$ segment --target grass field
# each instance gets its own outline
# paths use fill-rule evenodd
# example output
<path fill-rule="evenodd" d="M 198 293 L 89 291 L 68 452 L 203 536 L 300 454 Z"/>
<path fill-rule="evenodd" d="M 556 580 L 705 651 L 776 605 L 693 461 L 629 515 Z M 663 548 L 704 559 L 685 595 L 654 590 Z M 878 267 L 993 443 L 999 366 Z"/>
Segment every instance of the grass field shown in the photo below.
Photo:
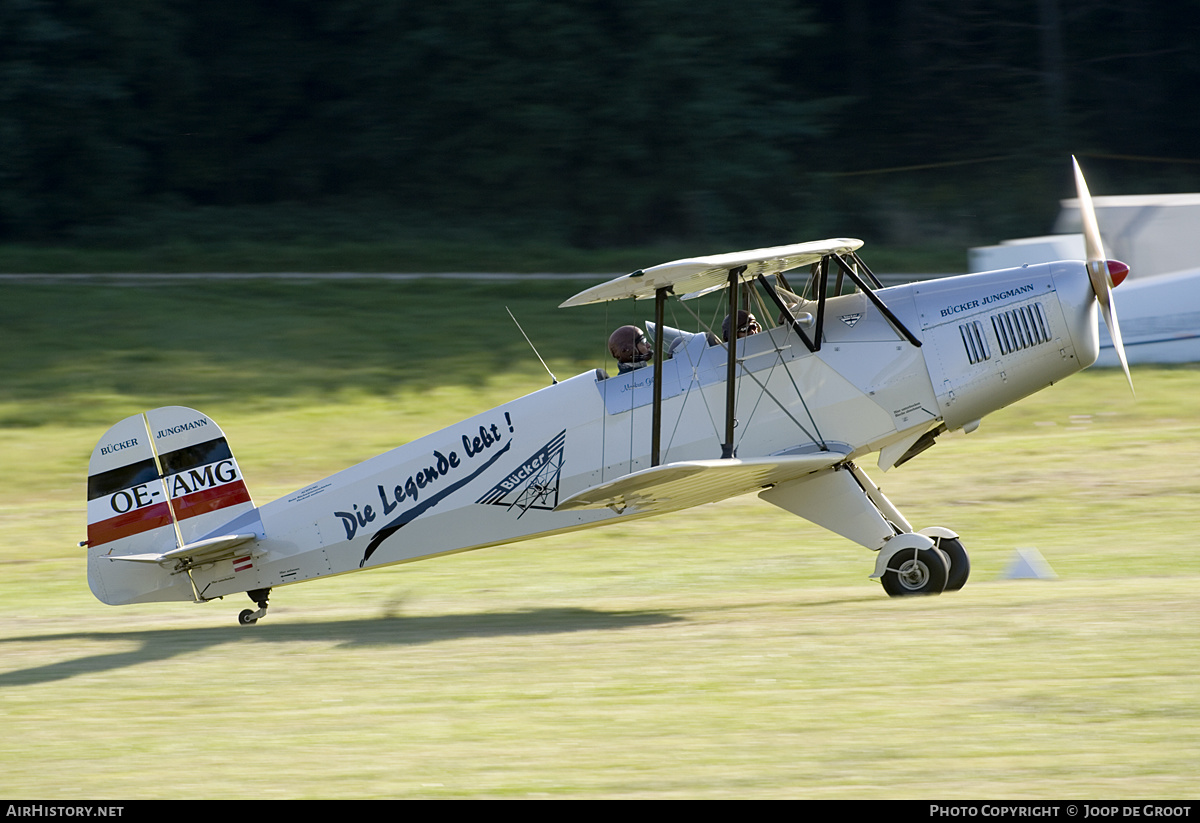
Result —
<path fill-rule="evenodd" d="M 750 497 L 637 523 L 278 589 L 268 617 L 251 629 L 234 622 L 247 600 L 112 608 L 93 600 L 86 583 L 84 485 L 88 453 L 110 423 L 144 408 L 178 402 L 207 411 L 226 431 L 256 500 L 263 502 L 408 439 L 545 384 L 548 380 L 502 309 L 508 304 L 560 376 L 602 364 L 605 330 L 627 318 L 552 308 L 580 284 L 363 283 L 153 288 L 5 286 L 0 313 L 0 641 L 0 795 L 54 799 L 455 797 L 750 798 L 1196 798 L 1200 793 L 1200 566 L 1195 535 L 1200 516 L 1200 369 L 1135 369 L 1136 402 L 1118 372 L 1088 371 L 990 418 L 891 473 L 864 466 L 915 525 L 946 525 L 960 532 L 972 556 L 973 577 L 963 591 L 934 598 L 890 600 L 869 576 L 873 554 Z M 1058 575 L 1052 580 L 1002 580 L 1015 550 L 1036 547 Z"/>

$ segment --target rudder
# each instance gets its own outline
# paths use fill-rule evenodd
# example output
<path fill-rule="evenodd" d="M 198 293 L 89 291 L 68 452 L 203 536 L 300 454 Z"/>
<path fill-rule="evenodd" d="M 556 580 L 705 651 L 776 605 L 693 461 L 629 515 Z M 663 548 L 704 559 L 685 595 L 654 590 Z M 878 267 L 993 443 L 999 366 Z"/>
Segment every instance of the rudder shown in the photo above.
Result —
<path fill-rule="evenodd" d="M 89 585 L 99 600 L 111 604 L 164 600 L 190 600 L 194 597 L 187 579 L 160 564 L 139 562 L 114 562 L 115 558 L 149 553 L 160 554 L 220 532 L 222 526 L 255 508 L 223 432 L 208 416 L 189 408 L 171 405 L 126 418 L 110 428 L 95 446 L 89 464 L 88 491 L 88 529 Z"/>

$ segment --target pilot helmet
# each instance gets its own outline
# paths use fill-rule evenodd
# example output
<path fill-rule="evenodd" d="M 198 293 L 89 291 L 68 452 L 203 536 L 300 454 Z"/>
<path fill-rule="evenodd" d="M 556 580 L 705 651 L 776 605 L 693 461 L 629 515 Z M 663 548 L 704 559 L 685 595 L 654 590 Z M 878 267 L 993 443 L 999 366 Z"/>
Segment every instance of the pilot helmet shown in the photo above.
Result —
<path fill-rule="evenodd" d="M 753 314 L 744 310 L 738 310 L 737 315 L 738 322 L 736 331 L 739 338 L 760 332 L 762 330 Z M 722 339 L 727 342 L 730 337 L 730 318 L 727 314 L 722 325 Z"/>
<path fill-rule="evenodd" d="M 613 357 L 620 363 L 643 363 L 651 359 L 652 351 L 642 330 L 636 326 L 630 325 L 625 325 L 614 331 L 608 341 L 610 351 Z"/>

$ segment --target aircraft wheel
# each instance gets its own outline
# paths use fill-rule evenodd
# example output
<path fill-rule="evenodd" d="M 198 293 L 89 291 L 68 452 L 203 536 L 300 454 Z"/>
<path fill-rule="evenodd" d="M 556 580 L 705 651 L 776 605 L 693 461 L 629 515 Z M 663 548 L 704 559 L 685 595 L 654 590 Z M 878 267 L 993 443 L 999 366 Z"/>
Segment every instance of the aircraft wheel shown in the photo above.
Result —
<path fill-rule="evenodd" d="M 239 613 L 238 620 L 240 625 L 254 625 L 257 621 L 257 617 L 255 617 L 255 612 L 249 609 L 245 609 Z"/>
<path fill-rule="evenodd" d="M 886 592 L 892 597 L 928 594 L 939 594 L 946 589 L 951 564 L 946 555 L 938 548 L 916 549 L 906 549 L 898 550 L 896 555 L 889 560 L 887 571 L 881 576 L 881 582 Z"/>
<path fill-rule="evenodd" d="M 937 548 L 945 553 L 950 562 L 950 569 L 944 591 L 958 591 L 965 585 L 970 573 L 970 564 L 969 557 L 960 540 L 955 538 L 942 538 L 937 541 Z"/>

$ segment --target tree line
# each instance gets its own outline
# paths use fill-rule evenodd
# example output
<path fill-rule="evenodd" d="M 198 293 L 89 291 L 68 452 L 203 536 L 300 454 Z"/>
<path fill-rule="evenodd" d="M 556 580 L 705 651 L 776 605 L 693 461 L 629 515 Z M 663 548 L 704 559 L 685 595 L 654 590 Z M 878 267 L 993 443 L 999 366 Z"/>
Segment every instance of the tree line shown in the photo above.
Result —
<path fill-rule="evenodd" d="M 0 242 L 48 243 L 126 236 L 161 237 L 180 224 L 192 231 L 223 214 L 284 214 L 268 228 L 282 235 L 316 225 L 351 235 L 372 228 L 360 215 L 383 215 L 414 230 L 528 232 L 582 247 L 629 245 L 671 239 L 781 242 L 829 233 L 874 233 L 897 243 L 942 232 L 982 235 L 1044 230 L 1069 186 L 1069 153 L 1083 154 L 1096 192 L 1189 190 L 1200 184 L 1193 136 L 1200 127 L 1198 21 L 1194 0 L 1154 0 L 1141 4 L 1088 0 L 762 0 L 749 4 L 696 0 L 288 0 L 124 0 L 1 0 L 0 5 Z"/>

